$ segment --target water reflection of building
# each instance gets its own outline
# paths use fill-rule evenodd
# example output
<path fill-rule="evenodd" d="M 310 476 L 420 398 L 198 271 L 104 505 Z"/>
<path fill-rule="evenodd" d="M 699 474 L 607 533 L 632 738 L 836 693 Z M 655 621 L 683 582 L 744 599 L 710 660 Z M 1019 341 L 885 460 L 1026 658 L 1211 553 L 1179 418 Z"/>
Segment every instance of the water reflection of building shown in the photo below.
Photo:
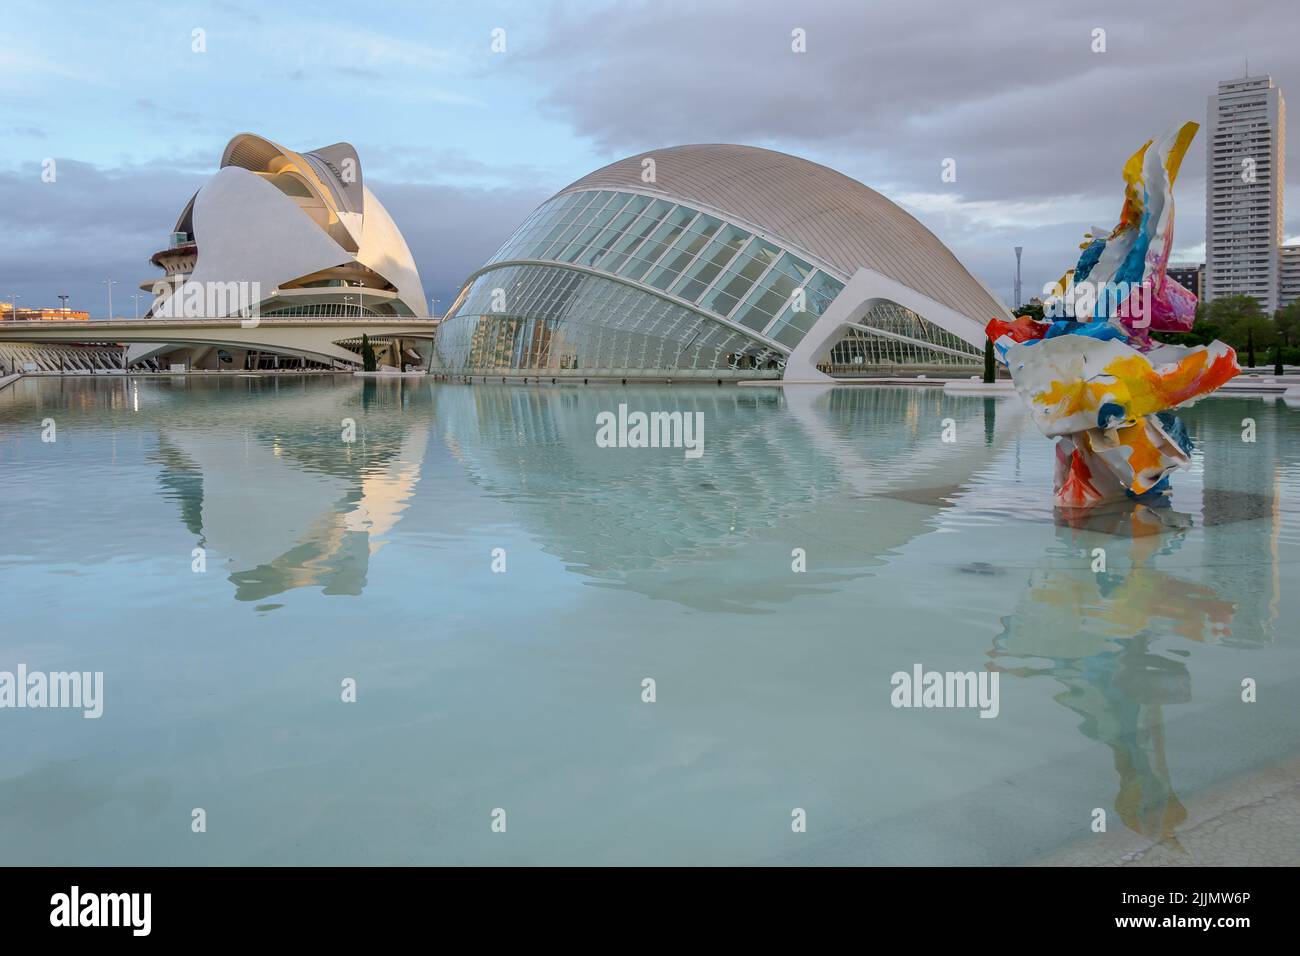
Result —
<path fill-rule="evenodd" d="M 612 452 L 595 445 L 596 415 L 625 403 L 631 409 L 664 407 L 664 390 L 638 388 L 530 388 L 480 385 L 438 388 L 436 413 L 449 447 L 475 482 L 500 501 L 569 569 L 605 586 L 623 587 L 692 607 L 753 612 L 863 573 L 863 567 L 882 563 L 884 554 L 930 529 L 922 509 L 843 507 L 844 499 L 950 491 L 985 465 L 1018 426 L 1018 416 L 1009 413 L 1001 425 L 988 424 L 982 403 L 944 395 L 940 389 L 728 388 L 674 387 L 670 409 L 704 413 L 706 454 L 688 462 L 679 448 Z M 791 544 L 820 549 L 822 564 L 784 583 L 769 578 L 717 581 L 717 573 L 739 549 L 769 548 L 788 563 Z M 950 416 L 957 423 L 957 444 L 942 443 L 938 424 Z"/>
<path fill-rule="evenodd" d="M 1036 677 L 1053 696 L 1033 695 L 1039 709 L 1067 708 L 1087 740 L 1101 745 L 1115 771 L 1082 782 L 1113 793 L 1118 826 L 1175 848 L 1189 814 L 1178 791 L 1205 766 L 1172 766 L 1166 728 L 1171 708 L 1214 699 L 1223 689 L 1192 684 L 1213 663 L 1198 647 L 1213 644 L 1232 652 L 1262 648 L 1278 640 L 1276 543 L 1282 527 L 1281 474 L 1297 462 L 1283 447 L 1241 443 L 1239 422 L 1247 413 L 1276 435 L 1283 425 L 1263 403 L 1218 398 L 1188 411 L 1205 483 L 1194 472 L 1177 485 L 1169 508 L 1137 504 L 1058 517 L 1007 498 L 1023 494 L 1040 501 L 1050 482 L 1050 445 L 1026 439 L 1044 479 L 1021 478 L 1013 440 L 1021 433 L 1016 404 L 978 398 L 957 402 L 923 389 L 601 389 L 476 387 L 437 389 L 438 416 L 450 446 L 471 477 L 571 571 L 598 583 L 704 611 L 755 614 L 814 595 L 833 607 L 863 610 L 862 596 L 892 587 L 902 592 L 937 570 L 935 562 L 978 539 L 988 563 L 960 567 L 983 575 L 1005 620 L 990 652 L 990 666 L 1011 676 Z M 625 401 L 631 408 L 664 407 L 705 411 L 707 452 L 701 462 L 685 462 L 673 451 L 611 452 L 594 446 L 595 414 Z M 771 572 L 794 544 L 813 540 L 827 574 L 785 575 Z M 937 422 L 953 417 L 960 444 L 955 449 L 936 440 Z M 988 521 L 967 537 L 938 538 L 962 518 Z M 817 616 L 804 601 L 799 619 L 825 629 L 835 615 Z M 1042 792 L 1039 764 L 1022 781 L 1025 791 Z M 925 631 L 927 654 L 945 647 L 945 634 Z M 1096 546 L 1106 549 L 1107 570 L 1090 570 Z M 1061 741 L 1047 731 L 1034 745 L 1053 750 Z M 879 619 L 895 624 L 894 604 L 887 597 Z M 1242 740 L 1243 726 L 1228 724 L 1224 738 Z M 1035 567 L 1022 578 L 1000 564 Z M 950 600 L 979 607 L 967 592 Z M 1053 763 L 1054 784 L 1070 775 Z M 878 572 L 883 584 L 856 580 Z M 1270 467 L 1251 467 L 1252 455 Z M 851 629 L 863 620 L 845 615 Z"/>
<path fill-rule="evenodd" d="M 227 573 L 240 600 L 259 601 L 297 587 L 320 586 L 328 593 L 361 593 L 372 555 L 406 507 L 420 476 L 429 427 L 436 416 L 444 443 L 472 480 L 507 509 L 571 570 L 602 586 L 628 588 L 693 607 L 753 613 L 818 589 L 830 592 L 884 559 L 885 553 L 930 530 L 925 508 L 843 509 L 848 498 L 938 498 L 978 471 L 1019 426 L 1013 412 L 998 424 L 981 402 L 947 397 L 939 389 L 857 390 L 807 388 L 788 394 L 776 389 L 677 388 L 671 393 L 680 410 L 704 412 L 706 456 L 688 462 L 680 449 L 656 449 L 645 455 L 610 454 L 594 442 L 596 414 L 622 402 L 638 407 L 663 396 L 637 389 L 461 387 L 399 381 L 332 387 L 249 378 L 234 383 L 251 401 L 221 403 L 221 428 L 188 428 L 169 413 L 168 391 L 160 388 L 132 421 L 149 427 L 157 414 L 159 481 L 187 528 Z M 718 582 L 713 575 L 740 549 L 769 548 L 788 562 L 791 541 L 817 549 L 821 559 L 807 573 L 777 585 L 767 577 Z M 357 443 L 346 447 L 331 424 L 351 416 L 358 422 Z M 937 424 L 950 416 L 959 425 L 957 446 L 939 441 Z"/>
<path fill-rule="evenodd" d="M 398 382 L 367 383 L 363 388 L 278 396 L 273 417 L 259 412 L 256 402 L 244 410 L 245 427 L 198 431 L 174 424 L 159 426 L 160 484 L 181 509 L 182 521 L 235 584 L 237 600 L 260 601 L 296 588 L 318 586 L 327 594 L 360 594 L 366 583 L 370 557 L 380 549 L 406 509 L 421 475 L 430 421 L 427 385 Z M 343 443 L 339 426 L 345 417 L 357 421 L 356 443 Z"/>
<path fill-rule="evenodd" d="M 1202 451 L 1206 493 L 1195 472 L 1176 485 L 1174 508 L 1094 513 L 1055 529 L 1048 511 L 992 512 L 988 503 L 1019 494 L 1040 502 L 1050 477 L 1050 444 L 1029 434 L 1023 450 L 1043 471 L 1021 479 L 1015 403 L 946 398 L 936 390 L 496 388 L 384 383 L 363 392 L 351 378 L 335 391 L 317 382 L 193 381 L 191 400 L 168 405 L 169 386 L 156 380 L 138 415 L 116 417 L 162 433 L 160 481 L 196 543 L 213 547 L 215 577 L 226 546 L 237 552 L 230 579 L 244 600 L 307 584 L 352 594 L 365 582 L 375 529 L 360 530 L 371 501 L 391 503 L 395 515 L 416 490 L 431 498 L 432 469 L 416 487 L 423 447 L 414 441 L 436 421 L 439 437 L 483 495 L 467 513 L 515 529 L 555 557 L 547 582 L 576 579 L 665 601 L 621 601 L 558 587 L 559 603 L 583 612 L 642 606 L 652 625 L 695 617 L 700 658 L 685 658 L 710 680 L 733 678 L 718 652 L 807 658 L 806 687 L 823 697 L 872 678 L 880 664 L 945 656 L 958 668 L 977 666 L 995 633 L 992 666 L 1005 669 L 1003 720 L 902 721 L 898 737 L 885 725 L 862 720 L 857 700 L 836 714 L 842 736 L 821 741 L 822 748 L 895 773 L 930 772 L 927 783 L 891 786 L 899 803 L 873 802 L 877 834 L 905 814 L 940 848 L 954 827 L 979 817 L 1004 819 L 1025 848 L 1058 841 L 1068 814 L 1110 802 L 1133 831 L 1177 841 L 1194 778 L 1231 773 L 1231 749 L 1258 755 L 1243 708 L 1204 708 L 1200 728 L 1234 710 L 1195 760 L 1175 745 L 1192 737 L 1181 716 L 1217 693 L 1204 678 L 1215 660 L 1276 661 L 1282 655 L 1236 653 L 1276 639 L 1272 552 L 1258 544 L 1279 537 L 1281 495 L 1270 491 L 1297 476 L 1297 451 L 1278 447 L 1279 470 L 1249 467 L 1236 423 L 1251 413 L 1263 432 L 1274 426 L 1264 403 L 1216 398 L 1187 416 Z M 686 462 L 679 451 L 615 452 L 595 448 L 595 413 L 623 401 L 640 408 L 672 405 L 706 411 L 706 453 L 702 462 Z M 808 575 L 787 574 L 790 545 L 815 541 Z M 674 719 L 693 725 L 723 703 L 705 693 Z M 219 537 L 225 521 L 258 526 L 244 549 Z M 358 419 L 358 444 L 344 454 L 333 424 L 345 416 Z M 593 618 L 578 615 L 545 632 L 548 641 L 593 628 Z M 765 664 L 745 673 L 781 686 L 785 706 L 806 704 Z M 41 382 L 51 401 L 75 401 L 77 382 Z M 947 416 L 957 425 L 957 447 L 936 440 L 937 426 Z M 240 401 L 203 402 L 203 391 L 245 389 Z M 1088 568 L 1095 545 L 1107 548 L 1109 569 L 1097 575 Z M 86 387 L 118 391 L 130 409 L 129 382 L 96 382 Z M 303 503 L 300 520 L 280 512 L 292 494 Z M 640 622 L 609 638 L 646 639 Z M 978 842 L 1012 856 L 1010 841 L 987 838 Z M 197 439 L 212 431 L 233 437 L 210 447 Z M 392 482 L 383 495 L 365 486 L 376 475 Z M 959 750 L 971 759 L 955 772 L 950 763 Z M 910 838 L 895 852 L 924 854 Z M 944 773 L 959 781 L 946 790 L 934 782 Z M 962 561 L 987 561 L 973 578 Z M 1038 820 L 1018 812 L 1033 798 Z M 1223 576 L 1241 564 L 1243 584 Z M 595 616 L 612 633 L 621 622 Z M 1017 683 L 1013 673 L 1047 678 Z M 882 846 L 862 839 L 856 852 Z"/>

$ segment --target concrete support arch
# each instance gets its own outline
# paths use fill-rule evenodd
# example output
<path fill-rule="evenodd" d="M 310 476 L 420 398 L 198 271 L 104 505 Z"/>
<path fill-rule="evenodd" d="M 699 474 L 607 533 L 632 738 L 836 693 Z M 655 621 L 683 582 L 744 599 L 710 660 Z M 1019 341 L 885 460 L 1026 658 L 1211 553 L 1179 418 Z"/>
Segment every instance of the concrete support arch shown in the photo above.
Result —
<path fill-rule="evenodd" d="M 862 267 L 857 270 L 843 290 L 792 351 L 787 361 L 783 378 L 787 381 L 832 382 L 833 378 L 816 367 L 829 358 L 831 350 L 849 328 L 858 325 L 871 309 L 882 303 L 892 303 L 909 310 L 938 327 L 981 349 L 985 337 L 983 323 L 938 302 L 876 271 Z"/>

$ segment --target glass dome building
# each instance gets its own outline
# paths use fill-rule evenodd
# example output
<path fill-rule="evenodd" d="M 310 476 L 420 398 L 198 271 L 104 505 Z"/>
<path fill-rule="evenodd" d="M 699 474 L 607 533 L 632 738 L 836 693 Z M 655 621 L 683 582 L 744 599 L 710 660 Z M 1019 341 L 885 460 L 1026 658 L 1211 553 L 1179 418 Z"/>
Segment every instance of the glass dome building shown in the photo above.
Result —
<path fill-rule="evenodd" d="M 744 145 L 690 145 L 627 157 L 578 180 L 539 206 L 464 286 L 438 329 L 433 370 L 445 374 L 561 377 L 822 379 L 834 374 L 975 367 L 982 363 L 985 324 L 1009 313 L 920 222 L 872 189 L 829 168 L 786 154 Z"/>

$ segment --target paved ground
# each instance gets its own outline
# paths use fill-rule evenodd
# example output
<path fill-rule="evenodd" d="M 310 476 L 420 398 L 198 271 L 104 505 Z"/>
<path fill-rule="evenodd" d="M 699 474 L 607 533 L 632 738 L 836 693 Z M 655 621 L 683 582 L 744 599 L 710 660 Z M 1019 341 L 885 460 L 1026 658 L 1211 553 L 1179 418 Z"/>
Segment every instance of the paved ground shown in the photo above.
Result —
<path fill-rule="evenodd" d="M 1116 831 L 1112 814 L 1112 832 L 1094 835 L 1032 862 L 1038 866 L 1294 866 L 1300 864 L 1300 760 L 1294 760 L 1269 769 L 1252 773 L 1204 792 L 1184 801 L 1189 817 L 1178 827 L 1176 841 L 1154 842 L 1121 827 Z"/>

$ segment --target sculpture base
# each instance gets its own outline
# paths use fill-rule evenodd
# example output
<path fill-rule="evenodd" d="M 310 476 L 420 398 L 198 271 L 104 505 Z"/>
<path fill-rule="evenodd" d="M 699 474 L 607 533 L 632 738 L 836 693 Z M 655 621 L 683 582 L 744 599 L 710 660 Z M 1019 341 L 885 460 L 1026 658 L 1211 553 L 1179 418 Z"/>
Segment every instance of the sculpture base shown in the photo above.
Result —
<path fill-rule="evenodd" d="M 1168 493 L 1170 473 L 1190 464 L 1191 443 L 1182 424 L 1173 414 L 1161 413 L 1146 417 L 1131 425 L 1106 429 L 1094 428 L 1060 438 L 1056 446 L 1055 503 L 1061 508 L 1084 508 L 1127 498 L 1142 499 Z"/>

